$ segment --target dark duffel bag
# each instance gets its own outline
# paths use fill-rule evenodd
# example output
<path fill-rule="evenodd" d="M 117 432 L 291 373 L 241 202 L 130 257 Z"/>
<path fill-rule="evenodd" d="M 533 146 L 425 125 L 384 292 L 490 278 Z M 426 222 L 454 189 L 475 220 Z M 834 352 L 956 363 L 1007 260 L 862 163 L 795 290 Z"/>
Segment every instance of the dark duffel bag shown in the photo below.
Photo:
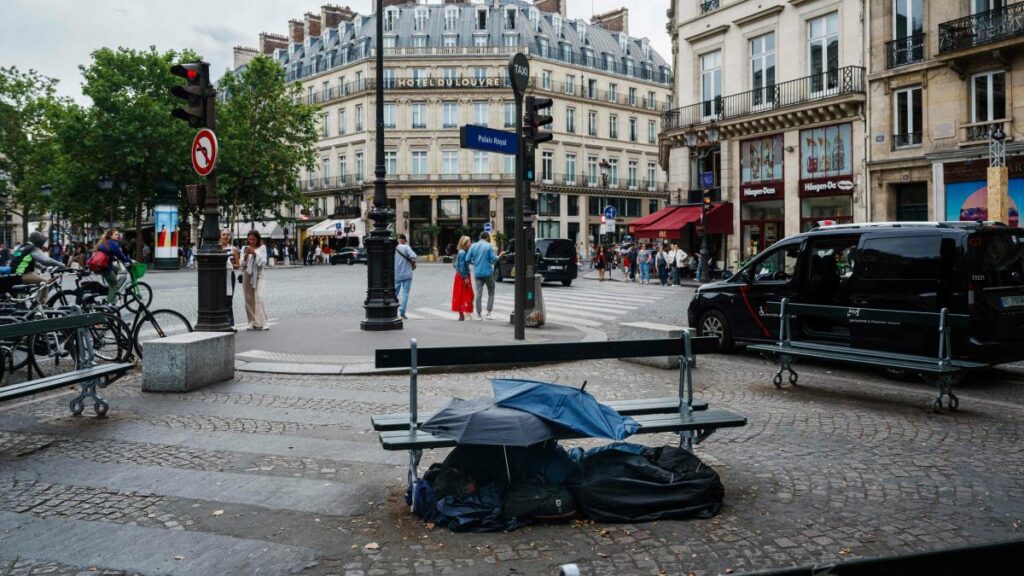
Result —
<path fill-rule="evenodd" d="M 583 479 L 579 489 L 578 500 L 582 512 L 592 520 L 604 522 L 641 522 L 674 518 L 710 518 L 720 511 L 724 497 L 724 488 L 717 473 L 691 453 L 670 445 L 641 451 L 609 448 L 587 454 L 582 460 Z"/>
<path fill-rule="evenodd" d="M 576 514 L 576 505 L 575 500 L 567 487 L 563 485 L 545 484 L 517 484 L 510 487 L 504 502 L 502 517 L 506 519 L 516 519 L 523 522 L 527 522 L 535 520 L 563 520 L 573 518 Z"/>

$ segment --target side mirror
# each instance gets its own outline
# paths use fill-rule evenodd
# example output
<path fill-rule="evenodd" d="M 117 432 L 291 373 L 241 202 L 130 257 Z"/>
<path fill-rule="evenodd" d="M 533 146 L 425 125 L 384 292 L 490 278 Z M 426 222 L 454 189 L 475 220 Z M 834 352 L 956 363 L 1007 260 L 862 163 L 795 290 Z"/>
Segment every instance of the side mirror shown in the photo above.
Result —
<path fill-rule="evenodd" d="M 740 280 L 748 285 L 753 283 L 753 277 L 751 272 L 749 269 L 743 271 L 740 275 Z"/>

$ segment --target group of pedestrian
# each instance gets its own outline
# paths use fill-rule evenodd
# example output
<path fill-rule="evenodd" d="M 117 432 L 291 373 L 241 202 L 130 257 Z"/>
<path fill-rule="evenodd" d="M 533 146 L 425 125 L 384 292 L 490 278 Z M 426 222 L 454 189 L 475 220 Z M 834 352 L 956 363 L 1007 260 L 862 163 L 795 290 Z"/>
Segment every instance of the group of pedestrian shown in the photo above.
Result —
<path fill-rule="evenodd" d="M 657 244 L 651 243 L 635 244 L 621 246 L 613 245 L 598 245 L 591 255 L 592 268 L 598 271 L 599 281 L 611 279 L 612 269 L 621 268 L 624 280 L 648 284 L 656 273 L 661 286 L 671 285 L 681 286 L 681 279 L 689 274 L 691 259 L 686 251 L 674 244 L 663 243 Z"/>
<path fill-rule="evenodd" d="M 242 284 L 245 303 L 245 310 L 249 330 L 258 331 L 270 330 L 264 303 L 265 269 L 268 263 L 268 252 L 258 231 L 250 230 L 247 235 L 245 246 L 240 250 L 231 243 L 231 236 L 229 230 L 221 230 L 219 247 L 227 254 L 226 264 L 227 270 L 227 292 L 228 316 L 233 332 L 238 330 L 234 328 L 233 297 L 235 292 L 236 282 Z M 235 274 L 241 269 L 241 275 Z"/>

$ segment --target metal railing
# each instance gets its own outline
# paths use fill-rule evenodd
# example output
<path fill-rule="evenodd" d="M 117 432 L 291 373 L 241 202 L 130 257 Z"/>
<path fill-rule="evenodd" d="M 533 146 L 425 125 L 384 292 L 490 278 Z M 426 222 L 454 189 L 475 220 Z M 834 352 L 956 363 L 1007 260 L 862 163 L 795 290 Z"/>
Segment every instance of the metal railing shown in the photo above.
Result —
<path fill-rule="evenodd" d="M 555 173 L 546 178 L 542 175 L 537 182 L 542 185 L 553 186 L 570 186 L 599 189 L 643 191 L 654 192 L 664 192 L 668 189 L 667 182 L 640 178 L 631 179 L 627 177 L 616 178 L 604 177 L 600 174 L 590 175 L 585 173 L 573 174 Z"/>
<path fill-rule="evenodd" d="M 631 101 L 627 91 L 613 91 L 598 89 L 591 89 L 585 85 L 574 83 L 570 85 L 564 82 L 554 81 L 549 81 L 546 87 L 536 82 L 531 77 L 531 87 L 537 88 L 544 91 L 558 95 L 568 95 L 600 102 L 607 102 L 646 110 L 663 112 L 669 109 L 669 102 L 650 99 L 646 96 L 635 96 Z"/>
<path fill-rule="evenodd" d="M 885 43 L 886 61 L 886 68 L 891 69 L 910 64 L 923 61 L 925 56 L 925 33 L 919 32 L 907 37 L 894 39 Z"/>
<path fill-rule="evenodd" d="M 304 180 L 300 180 L 300 186 L 301 190 L 306 192 L 357 187 L 361 186 L 363 181 L 354 175 L 348 175 L 344 176 L 322 177 L 309 178 Z"/>
<path fill-rule="evenodd" d="M 909 132 L 905 133 L 892 135 L 893 148 L 904 148 L 920 146 L 922 142 L 922 132 Z"/>
<path fill-rule="evenodd" d="M 1024 3 L 1016 3 L 1010 5 L 939 24 L 939 53 L 942 54 L 1012 38 L 1024 34 Z"/>
<path fill-rule="evenodd" d="M 848 66 L 839 69 L 740 93 L 722 97 L 671 110 L 663 115 L 663 130 L 674 130 L 771 111 L 848 94 L 865 92 L 864 67 Z"/>
<path fill-rule="evenodd" d="M 578 65 L 619 75 L 667 85 L 671 83 L 671 74 L 657 71 L 650 67 L 626 65 L 616 59 L 607 59 L 602 55 L 592 55 L 586 52 L 578 52 L 537 42 L 527 46 L 530 55 L 540 58 Z"/>

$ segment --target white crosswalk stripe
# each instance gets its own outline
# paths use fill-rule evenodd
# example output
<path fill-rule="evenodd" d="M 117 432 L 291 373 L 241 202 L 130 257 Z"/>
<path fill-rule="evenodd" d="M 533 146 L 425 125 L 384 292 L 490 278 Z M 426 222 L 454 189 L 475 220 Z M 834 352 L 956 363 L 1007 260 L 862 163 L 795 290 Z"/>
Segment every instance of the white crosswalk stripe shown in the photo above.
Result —
<path fill-rule="evenodd" d="M 543 295 L 548 322 L 572 326 L 595 328 L 607 323 L 628 319 L 635 310 L 648 306 L 656 305 L 666 298 L 679 296 L 679 288 L 615 283 L 599 284 L 587 282 L 580 286 L 564 287 L 544 286 Z M 511 283 L 498 284 L 493 311 L 496 319 L 504 322 L 514 310 L 514 296 Z M 411 319 L 429 317 L 455 320 L 459 315 L 445 308 L 427 307 L 416 307 L 417 314 L 408 314 Z M 486 307 L 486 292 L 482 298 Z"/>

